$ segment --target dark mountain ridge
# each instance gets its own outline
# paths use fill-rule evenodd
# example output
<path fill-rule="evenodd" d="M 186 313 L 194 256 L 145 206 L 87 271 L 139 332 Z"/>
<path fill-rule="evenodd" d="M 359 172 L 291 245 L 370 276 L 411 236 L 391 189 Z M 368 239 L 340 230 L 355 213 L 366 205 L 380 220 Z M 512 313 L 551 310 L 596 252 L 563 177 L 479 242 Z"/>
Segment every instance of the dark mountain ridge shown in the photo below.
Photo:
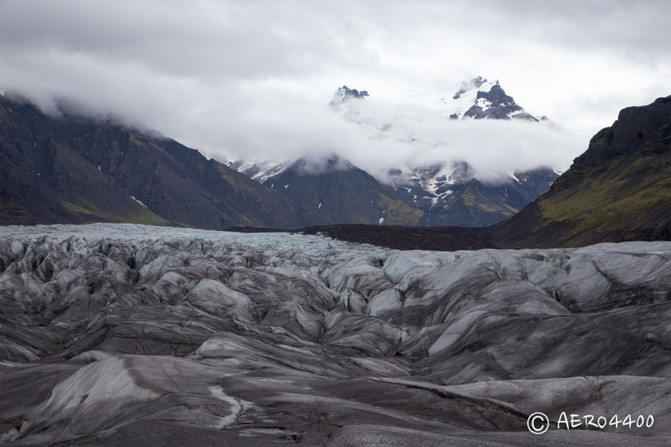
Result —
<path fill-rule="evenodd" d="M 336 155 L 332 155 L 326 159 L 315 162 L 301 158 L 276 175 L 268 178 L 263 184 L 275 189 L 280 189 L 292 200 L 303 207 L 319 213 L 323 220 L 331 224 L 349 223 L 415 225 L 422 216 L 422 212 L 404 201 L 402 196 L 391 187 L 380 183 L 369 174 Z"/>
<path fill-rule="evenodd" d="M 265 226 L 295 228 L 321 221 L 319 215 L 301 208 L 279 192 L 270 190 L 245 176 L 173 140 L 150 136 L 142 132 L 115 124 L 111 120 L 95 121 L 69 114 L 59 118 L 47 116 L 29 103 L 0 97 L 0 224 L 13 224 L 111 222 L 127 222 L 223 229 L 233 226 Z"/>

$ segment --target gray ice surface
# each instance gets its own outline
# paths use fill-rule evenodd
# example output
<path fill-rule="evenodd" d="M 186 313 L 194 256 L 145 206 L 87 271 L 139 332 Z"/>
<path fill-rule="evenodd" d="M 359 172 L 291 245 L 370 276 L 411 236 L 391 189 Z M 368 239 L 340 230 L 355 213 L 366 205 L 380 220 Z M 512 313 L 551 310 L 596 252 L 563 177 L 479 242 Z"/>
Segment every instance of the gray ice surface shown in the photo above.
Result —
<path fill-rule="evenodd" d="M 98 224 L 79 226 L 0 227 L 0 441 L 18 445 L 257 445 L 400 446 L 671 445 L 671 242 L 636 242 L 554 250 L 399 251 L 296 234 L 247 234 L 129 225 Z M 654 417 L 653 427 L 557 428 L 563 414 Z M 537 436 L 527 431 L 527 417 L 534 412 L 545 412 L 552 422 L 549 432 Z"/>

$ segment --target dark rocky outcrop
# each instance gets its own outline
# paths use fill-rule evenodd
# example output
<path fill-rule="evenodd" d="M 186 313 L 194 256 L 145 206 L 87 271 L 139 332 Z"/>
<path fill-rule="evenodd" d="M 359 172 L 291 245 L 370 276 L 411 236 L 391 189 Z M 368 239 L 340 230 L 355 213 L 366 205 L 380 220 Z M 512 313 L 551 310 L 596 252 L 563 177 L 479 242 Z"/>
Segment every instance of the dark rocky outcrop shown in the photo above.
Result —
<path fill-rule="evenodd" d="M 363 90 L 351 89 L 344 85 L 338 88 L 335 94 L 334 100 L 346 100 L 350 98 L 354 98 L 359 99 L 369 97 L 368 91 Z"/>
<path fill-rule="evenodd" d="M 464 117 L 479 119 L 501 119 L 505 120 L 513 118 L 534 121 L 539 121 L 537 118 L 527 112 L 515 102 L 513 98 L 505 93 L 505 92 L 497 82 L 489 91 L 478 91 L 477 96 L 476 103 L 464 113 Z M 477 103 L 479 99 L 485 100 L 486 108 Z"/>
<path fill-rule="evenodd" d="M 587 151 L 575 159 L 570 169 L 559 177 L 548 192 L 511 219 L 495 228 L 500 244 L 506 246 L 574 246 L 606 241 L 647 240 L 670 240 L 671 233 L 671 97 L 665 97 L 647 106 L 626 108 L 620 112 L 618 119 L 612 126 L 599 132 L 591 139 Z"/>

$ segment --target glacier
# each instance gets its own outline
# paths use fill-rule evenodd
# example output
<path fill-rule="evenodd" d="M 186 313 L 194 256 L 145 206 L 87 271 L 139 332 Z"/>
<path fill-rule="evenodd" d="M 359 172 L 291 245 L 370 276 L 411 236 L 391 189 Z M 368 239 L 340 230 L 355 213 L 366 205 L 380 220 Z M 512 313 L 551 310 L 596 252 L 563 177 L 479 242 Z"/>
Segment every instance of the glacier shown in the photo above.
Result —
<path fill-rule="evenodd" d="M 0 441 L 16 445 L 284 445 L 291 443 L 334 446 L 371 445 L 546 446 L 574 445 L 671 445 L 671 242 L 633 242 L 568 249 L 485 250 L 448 252 L 395 250 L 334 240 L 320 235 L 224 232 L 124 224 L 0 226 Z M 653 427 L 565 430 L 556 425 L 562 412 L 600 416 L 653 415 Z M 546 413 L 552 423 L 548 432 L 538 436 L 527 431 L 527 417 L 534 412 Z"/>

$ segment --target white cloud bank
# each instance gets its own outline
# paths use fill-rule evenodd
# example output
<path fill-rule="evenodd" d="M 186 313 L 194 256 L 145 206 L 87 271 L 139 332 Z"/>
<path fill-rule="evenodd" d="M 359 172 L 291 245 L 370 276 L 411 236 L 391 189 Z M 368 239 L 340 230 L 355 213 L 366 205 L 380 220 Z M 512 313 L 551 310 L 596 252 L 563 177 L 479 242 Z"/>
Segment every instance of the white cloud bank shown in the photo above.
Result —
<path fill-rule="evenodd" d="M 0 90 L 18 90 L 48 110 L 59 97 L 76 102 L 87 112 L 119 115 L 129 124 L 154 129 L 217 158 L 289 158 L 313 151 L 335 151 L 370 170 L 409 156 L 467 158 L 482 173 L 547 164 L 564 168 L 587 147 L 590 135 L 613 122 L 622 107 L 645 104 L 670 93 L 667 80 L 671 78 L 671 32 L 666 22 L 671 13 L 670 1 L 477 1 L 302 1 L 298 0 L 238 2 L 233 0 L 184 2 L 175 0 L 109 1 L 64 0 L 48 1 L 0 1 Z M 414 147 L 391 139 L 373 139 L 331 112 L 326 106 L 336 88 L 344 84 L 371 92 L 371 99 L 390 100 L 400 91 L 417 88 L 451 96 L 461 81 L 475 75 L 497 78 L 518 103 L 531 112 L 547 115 L 564 128 L 562 132 L 522 123 L 506 126 L 496 123 L 422 123 L 415 130 L 428 147 L 423 154 L 408 154 Z"/>

